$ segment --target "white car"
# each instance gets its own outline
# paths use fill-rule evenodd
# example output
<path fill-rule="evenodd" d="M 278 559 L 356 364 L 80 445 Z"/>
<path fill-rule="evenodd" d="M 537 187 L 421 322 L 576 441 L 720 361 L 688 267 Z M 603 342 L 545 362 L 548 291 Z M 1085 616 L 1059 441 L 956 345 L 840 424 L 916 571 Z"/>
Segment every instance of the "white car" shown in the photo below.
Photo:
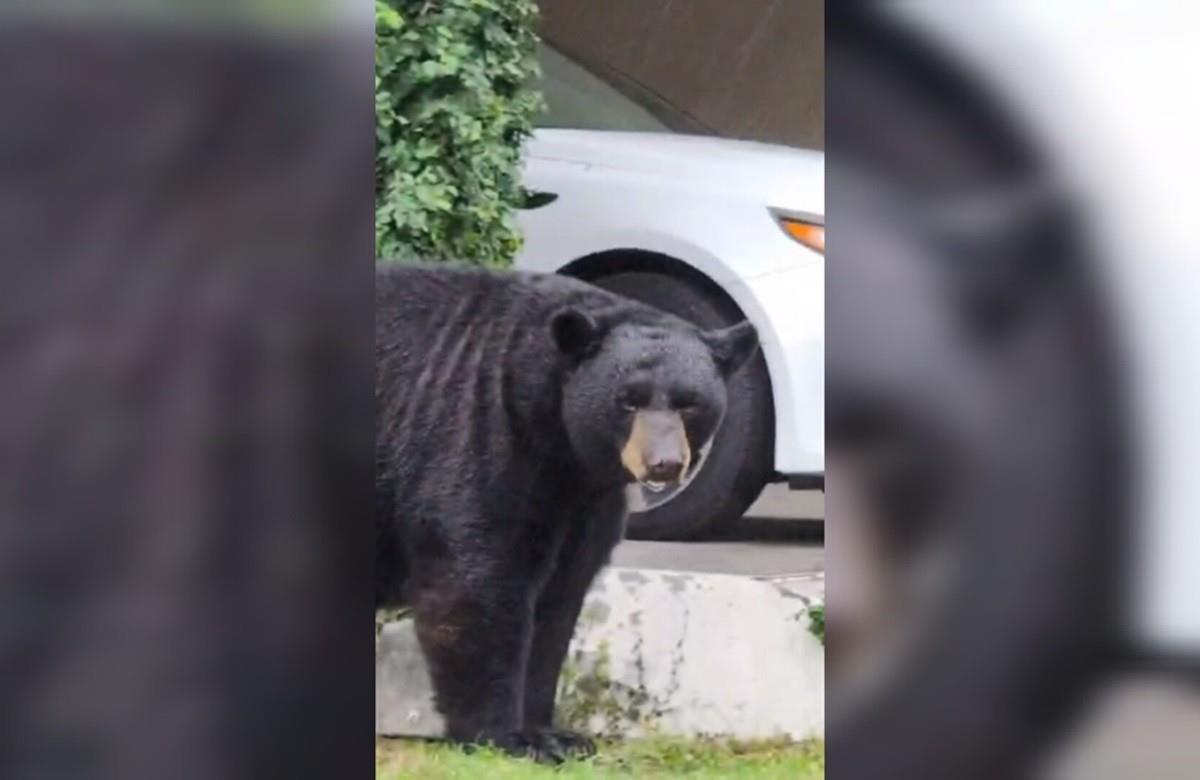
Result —
<path fill-rule="evenodd" d="M 687 117 L 639 95 L 634 87 L 603 79 L 552 49 L 544 48 L 542 59 L 549 112 L 525 150 L 524 185 L 531 195 L 519 219 L 526 243 L 515 264 L 522 269 L 569 274 L 713 328 L 748 319 L 758 328 L 762 357 L 732 380 L 727 413 L 717 437 L 683 485 L 657 493 L 643 489 L 645 506 L 630 519 L 630 533 L 639 538 L 680 539 L 695 537 L 743 514 L 768 482 L 786 480 L 793 488 L 822 486 L 824 471 L 824 155 L 820 152 L 678 132 L 696 126 Z"/>

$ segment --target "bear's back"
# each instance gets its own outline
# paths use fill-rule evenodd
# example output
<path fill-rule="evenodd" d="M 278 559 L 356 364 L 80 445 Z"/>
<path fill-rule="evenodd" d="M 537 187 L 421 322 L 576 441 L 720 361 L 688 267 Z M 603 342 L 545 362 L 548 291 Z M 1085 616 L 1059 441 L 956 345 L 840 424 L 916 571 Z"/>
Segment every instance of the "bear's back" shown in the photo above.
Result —
<path fill-rule="evenodd" d="M 563 359 L 553 344 L 549 323 L 553 313 L 567 304 L 591 309 L 627 305 L 623 300 L 575 280 L 549 275 L 392 264 L 380 265 L 376 278 L 376 389 L 378 450 L 387 472 L 404 489 L 416 490 L 450 472 L 460 484 L 477 484 L 503 478 L 499 471 L 509 467 L 516 453 L 527 460 L 542 452 L 561 459 L 564 446 L 558 408 Z"/>
<path fill-rule="evenodd" d="M 547 275 L 425 267 L 392 263 L 376 267 L 376 505 L 377 603 L 400 603 L 412 545 L 438 545 L 439 534 L 456 532 L 446 525 L 447 518 L 475 515 L 482 505 L 499 516 L 516 509 L 505 503 L 526 501 L 521 489 L 536 475 L 559 474 L 569 484 L 563 453 L 568 449 L 558 412 L 561 359 L 549 331 L 551 315 L 566 304 L 590 309 L 623 305 L 618 298 L 573 280 Z M 410 534 L 418 524 L 424 531 Z"/>
<path fill-rule="evenodd" d="M 554 372 L 557 360 L 546 324 L 553 310 L 568 300 L 558 283 L 540 275 L 390 264 L 376 270 L 376 340 L 377 394 L 431 401 L 452 396 L 460 402 L 472 400 L 471 393 L 490 389 L 484 380 L 514 370 L 523 383 Z"/>
<path fill-rule="evenodd" d="M 526 278 L 472 270 L 430 268 L 395 264 L 378 269 L 376 279 L 376 388 L 379 422 L 392 445 L 412 444 L 437 432 L 443 444 L 453 444 L 457 433 L 467 434 L 490 416 L 489 407 L 503 403 L 506 391 L 500 380 L 511 369 L 503 364 L 519 358 L 522 378 L 549 371 L 550 361 L 537 356 L 549 352 L 549 344 L 533 331 L 542 309 Z"/>

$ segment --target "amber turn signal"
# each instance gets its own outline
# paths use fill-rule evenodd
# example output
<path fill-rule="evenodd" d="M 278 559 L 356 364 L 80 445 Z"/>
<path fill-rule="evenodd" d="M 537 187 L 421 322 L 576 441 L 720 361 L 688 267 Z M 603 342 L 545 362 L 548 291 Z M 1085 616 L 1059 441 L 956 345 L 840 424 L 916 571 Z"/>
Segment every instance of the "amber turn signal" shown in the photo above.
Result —
<path fill-rule="evenodd" d="M 811 249 L 824 255 L 825 249 L 825 229 L 823 225 L 815 224 L 794 219 L 784 217 L 779 220 L 781 226 L 788 235 Z"/>

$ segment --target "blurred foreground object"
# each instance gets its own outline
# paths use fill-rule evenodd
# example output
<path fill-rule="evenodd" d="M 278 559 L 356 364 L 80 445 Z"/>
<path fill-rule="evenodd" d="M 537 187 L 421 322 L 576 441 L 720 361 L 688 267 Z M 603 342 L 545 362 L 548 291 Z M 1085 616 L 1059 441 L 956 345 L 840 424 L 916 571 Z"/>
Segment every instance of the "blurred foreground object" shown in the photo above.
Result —
<path fill-rule="evenodd" d="M 1178 578 L 1149 603 L 1143 585 L 1162 576 L 1140 551 L 1169 545 L 1172 558 L 1200 559 L 1196 533 L 1162 525 L 1162 500 L 1183 494 L 1173 488 L 1146 500 L 1164 481 L 1148 474 L 1145 441 L 1162 432 L 1146 426 L 1144 359 L 1173 349 L 1177 361 L 1192 359 L 1194 323 L 1147 340 L 1121 281 L 1163 270 L 1144 249 L 1158 243 L 1138 229 L 1136 200 L 1095 196 L 1095 178 L 1076 176 L 1098 130 L 1087 113 L 1050 87 L 1056 72 L 1026 52 L 1024 40 L 994 6 L 909 3 L 902 8 L 843 4 L 828 10 L 828 216 L 834 235 L 827 282 L 828 600 L 829 765 L 831 778 L 1005 778 L 1035 775 L 1089 714 L 1089 707 L 1147 639 L 1142 609 L 1160 614 L 1186 596 L 1189 581 Z M 1120 19 L 1017 4 L 1062 26 L 1111 25 L 1112 47 L 1128 44 Z M 1173 407 L 1167 414 L 1179 425 L 1196 420 L 1194 400 L 1156 393 Z M 1153 467 L 1172 470 L 1195 459 L 1174 463 L 1155 458 Z M 1178 275 L 1183 289 L 1194 289 L 1195 271 Z M 1111 159 L 1093 155 L 1090 166 L 1102 170 Z"/>
<path fill-rule="evenodd" d="M 367 776 L 370 766 L 372 674 L 369 518 L 373 492 L 370 36 L 366 25 L 275 31 L 233 24 L 192 28 L 161 17 L 112 19 L 93 12 L 86 20 L 6 17 L 0 33 L 0 242 L 5 260 L 0 281 L 0 744 L 0 777 L 154 778 Z"/>

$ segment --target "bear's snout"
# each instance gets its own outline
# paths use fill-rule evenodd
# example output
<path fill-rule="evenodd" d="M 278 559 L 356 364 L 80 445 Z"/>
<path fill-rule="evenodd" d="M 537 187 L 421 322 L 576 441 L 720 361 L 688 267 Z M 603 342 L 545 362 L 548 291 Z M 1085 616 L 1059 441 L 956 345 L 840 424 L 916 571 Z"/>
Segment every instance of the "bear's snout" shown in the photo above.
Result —
<path fill-rule="evenodd" d="M 678 481 L 683 471 L 683 465 L 681 460 L 670 455 L 665 455 L 653 460 L 647 460 L 647 479 L 654 482 L 667 483 Z"/>
<path fill-rule="evenodd" d="M 641 410 L 635 413 L 629 435 L 621 451 L 621 462 L 630 475 L 639 482 L 663 485 L 680 481 L 687 470 L 691 458 L 691 454 L 683 421 L 677 412 Z"/>

